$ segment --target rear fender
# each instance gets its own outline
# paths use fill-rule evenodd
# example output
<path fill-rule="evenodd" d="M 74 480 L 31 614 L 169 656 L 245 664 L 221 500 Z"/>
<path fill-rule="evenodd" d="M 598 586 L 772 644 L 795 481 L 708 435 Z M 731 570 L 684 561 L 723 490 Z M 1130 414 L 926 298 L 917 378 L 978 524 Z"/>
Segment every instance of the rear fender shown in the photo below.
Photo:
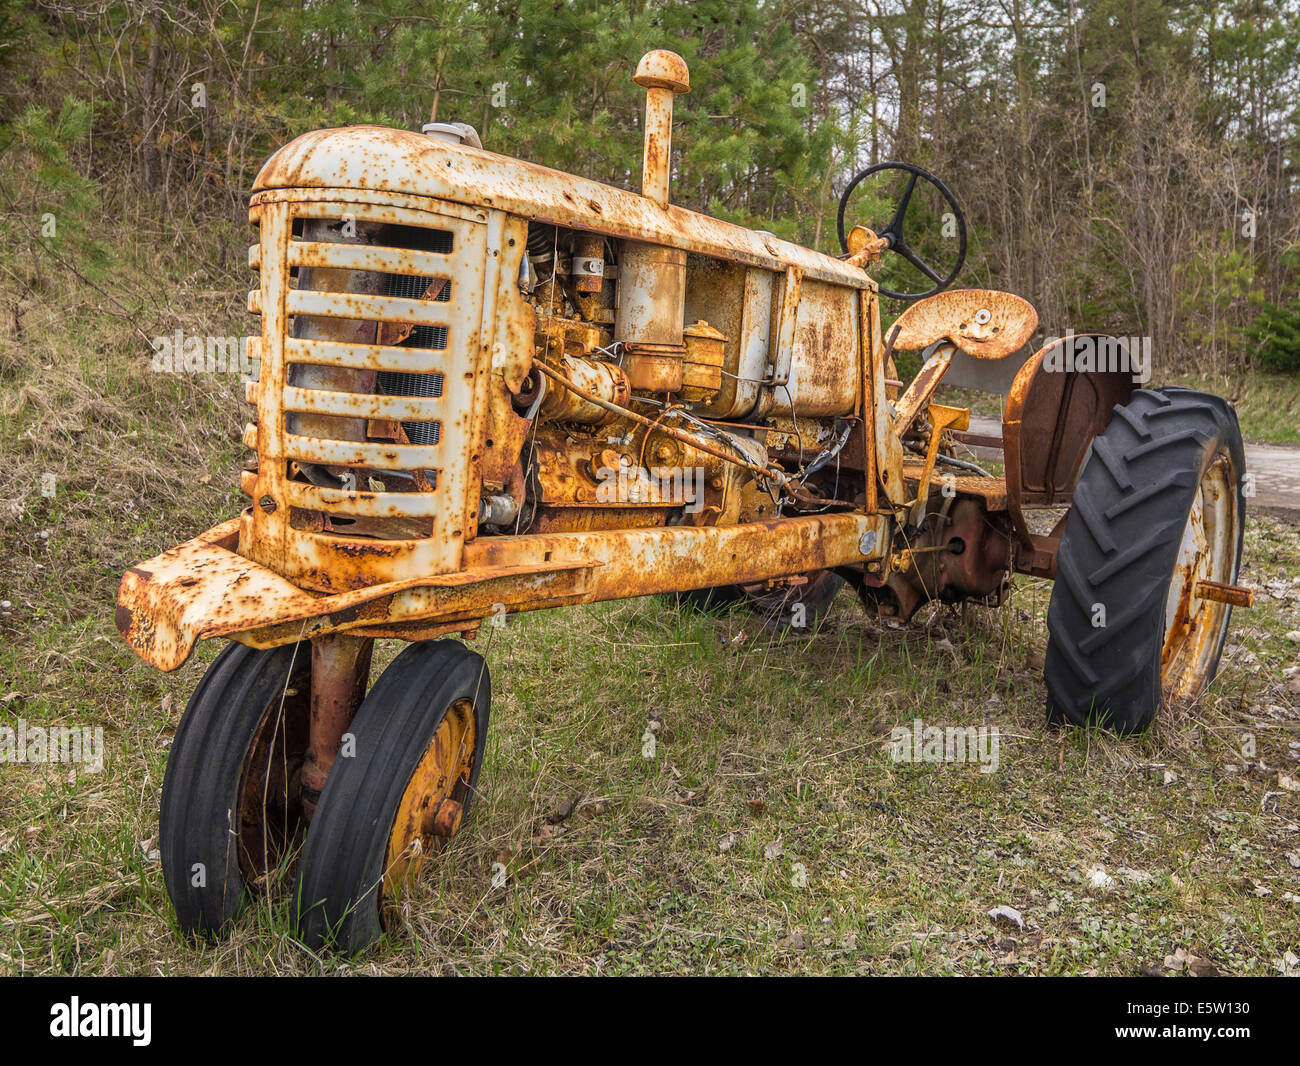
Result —
<path fill-rule="evenodd" d="M 1021 569 L 1050 576 L 1055 571 L 1055 538 L 1031 534 L 1023 514 L 1027 508 L 1069 505 L 1078 476 L 1093 440 L 1105 430 L 1117 404 L 1126 404 L 1137 386 L 1131 369 L 1069 369 L 1079 364 L 1092 368 L 1108 360 L 1096 358 L 1096 353 L 1109 351 L 1109 345 L 1098 345 L 1098 340 L 1113 343 L 1113 338 L 1092 334 L 1072 334 L 1040 349 L 1018 372 L 1008 396 L 1003 417 L 1003 436 L 1008 505 L 1014 532 L 1023 550 Z"/>

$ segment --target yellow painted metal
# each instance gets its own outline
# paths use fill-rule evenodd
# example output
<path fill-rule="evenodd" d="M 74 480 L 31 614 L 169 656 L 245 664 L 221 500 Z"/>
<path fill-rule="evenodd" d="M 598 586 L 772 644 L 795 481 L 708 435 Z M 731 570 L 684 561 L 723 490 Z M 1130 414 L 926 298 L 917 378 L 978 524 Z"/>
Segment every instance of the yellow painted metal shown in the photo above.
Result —
<path fill-rule="evenodd" d="M 261 233 L 248 258 L 261 277 L 248 302 L 263 324 L 249 348 L 260 360 L 260 379 L 246 390 L 258 413 L 242 436 L 258 460 L 239 480 L 253 502 L 240 517 L 131 570 L 123 580 L 117 621 L 132 648 L 163 670 L 180 666 L 199 638 L 224 635 L 261 648 L 336 633 L 409 636 L 472 631 L 488 614 L 734 583 L 750 583 L 887 558 L 895 509 L 909 501 L 899 431 L 890 423 L 875 283 L 857 265 L 671 205 L 667 196 L 669 126 L 659 120 L 688 77 L 679 57 L 653 52 L 638 71 L 656 121 L 647 125 L 645 196 L 444 140 L 381 127 L 352 127 L 304 135 L 276 153 L 259 174 L 249 212 Z M 650 453 L 704 472 L 699 493 L 718 492 L 703 517 L 601 510 L 581 472 L 602 456 L 649 462 Z M 524 258 L 533 227 L 558 226 L 596 255 L 617 248 L 616 294 L 537 297 Z M 829 444 L 852 429 L 861 485 L 827 507 L 822 488 L 788 475 L 808 458 L 775 460 L 765 447 L 801 452 Z M 743 521 L 730 483 L 736 473 L 773 483 L 810 514 L 767 521 Z M 652 400 L 632 386 L 626 359 L 674 359 L 696 376 Z M 533 497 L 537 530 L 574 530 L 514 536 L 490 517 L 567 473 L 572 493 Z M 634 309 L 637 248 L 654 249 L 645 306 L 668 310 L 643 317 L 668 333 L 616 334 Z M 731 429 L 662 421 L 651 403 L 694 409 L 696 416 L 747 420 Z M 594 405 L 537 369 L 545 361 L 608 402 Z M 701 322 L 708 359 L 681 343 L 683 313 Z M 384 374 L 425 375 L 414 396 L 386 387 Z M 590 511 L 573 519 L 543 513 L 553 504 Z M 933 387 L 901 401 L 923 411 Z M 537 426 L 562 428 L 562 446 Z M 921 489 L 934 468 L 932 447 Z"/>
<path fill-rule="evenodd" d="M 951 429 L 963 430 L 969 428 L 969 409 L 959 408 L 931 403 L 928 408 L 931 428 L 923 470 L 918 483 L 914 505 L 916 510 L 913 516 L 914 523 L 923 516 L 923 510 L 929 497 L 929 491 L 941 441 L 944 431 Z"/>
<path fill-rule="evenodd" d="M 409 779 L 400 801 L 389 837 L 384 873 L 384 899 L 390 900 L 417 875 L 436 838 L 451 836 L 459 826 L 475 755 L 476 737 L 476 714 L 472 700 L 463 699 L 448 708 L 432 740 Z"/>
<path fill-rule="evenodd" d="M 257 425 L 244 441 L 258 450 L 258 471 L 243 484 L 256 503 L 241 526 L 240 553 L 308 589 L 333 592 L 455 570 L 478 513 L 474 461 L 482 400 L 491 363 L 499 269 L 488 250 L 493 213 L 433 204 L 416 207 L 358 200 L 301 202 L 271 193 L 259 197 L 250 215 L 260 225 L 258 306 L 263 318 Z M 451 278 L 448 300 L 416 300 L 352 292 L 318 291 L 292 287 L 289 268 L 311 263 L 346 270 L 379 268 L 407 275 Z M 296 219 L 337 220 L 341 225 L 413 224 L 449 235 L 450 252 L 436 253 L 399 248 L 297 240 L 292 231 Z M 441 375 L 437 397 L 371 396 L 341 388 L 305 388 L 291 383 L 297 366 L 365 375 L 382 369 Z M 436 423 L 440 432 L 435 444 L 378 443 L 292 432 L 293 419 L 307 416 L 317 434 L 329 426 L 363 425 L 368 418 Z M 435 351 L 375 344 L 380 323 L 442 327 L 446 346 Z M 347 538 L 345 523 L 359 518 L 422 520 L 423 536 Z M 321 488 L 290 479 L 289 462 L 358 468 L 351 486 Z M 340 323 L 348 340 L 298 336 L 290 322 Z M 410 471 L 422 471 L 429 487 L 423 492 L 392 492 L 374 488 Z M 291 519 L 295 507 L 342 520 L 335 529 L 298 528 Z M 508 289 L 522 303 L 510 277 Z"/>

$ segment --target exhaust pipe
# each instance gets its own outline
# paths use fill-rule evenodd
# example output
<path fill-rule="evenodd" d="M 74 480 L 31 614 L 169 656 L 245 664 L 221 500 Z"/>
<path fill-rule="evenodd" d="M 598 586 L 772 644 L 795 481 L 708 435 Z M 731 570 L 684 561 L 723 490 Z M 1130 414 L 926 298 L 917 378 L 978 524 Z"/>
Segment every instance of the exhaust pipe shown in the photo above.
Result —
<path fill-rule="evenodd" d="M 665 209 L 668 205 L 673 98 L 675 94 L 689 92 L 689 72 L 686 64 L 680 55 L 668 50 L 654 50 L 642 56 L 633 78 L 635 83 L 647 89 L 645 117 L 642 194 Z"/>

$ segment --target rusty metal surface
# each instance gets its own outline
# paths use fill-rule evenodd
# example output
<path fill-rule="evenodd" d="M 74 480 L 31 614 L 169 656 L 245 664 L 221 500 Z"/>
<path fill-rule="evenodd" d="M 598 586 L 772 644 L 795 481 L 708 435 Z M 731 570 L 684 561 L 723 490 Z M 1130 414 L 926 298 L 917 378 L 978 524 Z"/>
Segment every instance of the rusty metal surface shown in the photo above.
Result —
<path fill-rule="evenodd" d="M 849 567 L 862 597 L 907 618 L 926 600 L 1001 602 L 1012 571 L 1053 574 L 1061 524 L 1048 537 L 1029 533 L 1023 508 L 1067 502 L 1088 445 L 1133 388 L 1126 374 L 1046 372 L 1042 351 L 1014 379 L 1002 427 L 1009 480 L 958 476 L 933 485 L 948 431 L 968 428 L 968 411 L 930 402 L 955 352 L 995 361 L 1021 349 L 1038 323 L 1033 306 L 1011 294 L 979 290 L 950 291 L 912 305 L 883 346 L 875 285 L 862 270 L 877 249 L 858 230 L 847 262 L 670 204 L 672 96 L 690 89 L 682 57 L 660 50 L 643 58 L 635 80 L 647 90 L 642 196 L 445 139 L 366 125 L 304 135 L 274 154 L 258 176 L 249 216 L 261 229 L 249 262 L 261 275 L 247 306 L 263 323 L 252 345 L 262 376 L 247 392 L 258 413 L 243 437 L 259 461 L 240 478 L 253 503 L 237 518 L 126 573 L 119 596 L 118 629 L 142 658 L 167 671 L 182 665 L 198 639 L 226 636 L 257 648 L 312 641 L 308 746 L 294 781 L 308 818 L 366 688 L 373 639 L 473 635 L 484 618 L 515 612 L 723 585 L 761 586 Z M 1234 512 L 1224 511 L 1231 477 L 1201 486 L 1168 604 L 1165 688 L 1188 692 L 1242 590 L 1222 561 Z M 435 837 L 450 836 L 460 823 L 475 734 L 473 708 L 452 711 L 407 785 L 388 844 L 392 892 Z M 894 349 L 935 348 L 891 416 Z M 659 469 L 692 470 L 697 481 L 663 485 Z M 926 454 L 923 463 L 903 463 L 903 437 Z"/>
<path fill-rule="evenodd" d="M 930 496 L 930 488 L 944 434 L 951 428 L 964 429 L 969 426 L 969 413 L 967 409 L 931 403 L 928 408 L 930 425 L 929 436 L 924 463 L 916 487 L 916 499 L 912 514 L 913 523 L 919 524 Z M 946 482 L 952 487 L 952 482 Z"/>
<path fill-rule="evenodd" d="M 508 401 L 491 404 L 485 434 L 483 460 L 481 470 L 484 489 L 510 489 L 513 496 L 520 500 L 524 491 L 522 466 L 520 458 L 525 441 L 535 421 L 518 414 Z M 494 390 L 498 398 L 503 390 Z"/>
<path fill-rule="evenodd" d="M 1015 567 L 1018 572 L 1033 576 L 1054 579 L 1056 575 L 1060 541 L 1060 535 L 1048 536 L 1030 533 L 1027 545 L 1018 531 L 1015 556 Z"/>
<path fill-rule="evenodd" d="M 1003 447 L 1003 438 L 999 435 L 986 434 L 962 430 L 954 430 L 949 433 L 953 441 L 975 448 L 984 448 L 1001 451 Z"/>
<path fill-rule="evenodd" d="M 1003 419 L 1005 470 L 1011 514 L 1021 545 L 1033 549 L 1034 543 L 1023 514 L 1024 507 L 1068 504 L 1089 446 L 1109 423 L 1114 406 L 1128 401 L 1135 386 L 1128 372 L 1088 371 L 1053 372 L 1044 366 L 1044 359 L 1052 347 L 1087 340 L 1093 335 L 1078 335 L 1061 339 L 1037 352 L 1021 369 L 1008 396 Z"/>
<path fill-rule="evenodd" d="M 874 477 L 869 476 L 866 498 L 868 512 L 875 513 L 880 505 L 880 495 L 890 504 L 901 506 L 906 500 L 907 489 L 903 475 L 903 445 L 892 429 L 889 404 L 892 399 L 887 384 L 887 371 L 893 371 L 892 363 L 882 342 L 878 299 L 875 293 L 861 292 L 859 296 L 859 343 L 863 356 L 864 372 L 869 372 L 869 380 L 862 383 L 859 403 L 863 408 L 865 470 L 874 472 Z"/>
<path fill-rule="evenodd" d="M 469 146 L 453 144 L 416 133 L 384 127 L 362 125 L 307 133 L 276 152 L 262 169 L 254 185 L 253 206 L 270 190 L 281 190 L 301 200 L 322 199 L 336 201 L 356 195 L 359 190 L 410 197 L 409 206 L 423 206 L 433 202 L 453 202 L 480 209 L 496 209 L 524 218 L 670 247 L 777 271 L 794 264 L 809 277 L 857 289 L 876 288 L 867 274 L 835 258 L 768 235 L 669 204 L 666 208 L 636 193 Z"/>
<path fill-rule="evenodd" d="M 685 295 L 687 253 L 682 249 L 636 242 L 624 242 L 621 248 L 618 303 L 615 326 L 616 337 L 628 344 L 678 346 L 682 344 L 683 311 Z"/>
<path fill-rule="evenodd" d="M 498 285 L 487 246 L 500 243 L 504 222 L 484 211 L 474 216 L 457 207 L 428 212 L 382 203 L 279 202 L 269 197 L 251 212 L 262 230 L 257 257 L 262 281 L 253 304 L 263 318 L 257 424 L 247 439 L 260 455 L 257 472 L 243 475 L 243 487 L 258 504 L 244 516 L 239 551 L 302 586 L 329 592 L 457 568 L 464 539 L 473 535 L 478 508 L 477 479 L 489 362 L 492 357 Z M 348 274 L 344 267 L 377 265 L 406 276 L 447 278 L 447 300 L 406 299 L 363 291 L 334 292 L 301 288 L 317 269 L 303 263 L 329 263 L 327 269 Z M 382 239 L 383 225 L 414 226 L 449 235 L 450 252 L 295 239 L 291 228 L 302 218 L 304 236 L 321 237 L 346 222 L 371 240 Z M 381 370 L 437 376 L 437 395 L 401 397 L 372 394 L 374 373 Z M 443 347 L 437 350 L 376 344 L 376 327 L 395 323 L 443 330 Z M 437 427 L 433 443 L 373 439 L 366 431 L 369 422 L 407 420 Z M 389 520 L 389 535 L 347 538 L 349 526 L 371 533 Z M 290 269 L 299 264 L 298 288 L 291 283 Z M 300 516 L 324 515 L 314 523 Z"/>
<path fill-rule="evenodd" d="M 305 817 L 311 819 L 329 773 L 340 751 L 341 739 L 351 723 L 365 695 L 373 648 L 373 640 L 342 635 L 321 637 L 311 642 L 311 685 L 309 743 L 301 769 L 301 804 Z"/>
<path fill-rule="evenodd" d="M 853 290 L 826 284 L 805 274 L 796 289 L 797 312 L 793 317 L 789 348 L 788 381 L 784 386 L 773 383 L 765 387 L 772 400 L 764 413 L 768 416 L 786 416 L 796 412 L 800 418 L 843 414 L 854 411 L 858 401 L 862 368 L 870 355 L 861 351 L 859 326 L 860 302 Z M 785 352 L 786 337 L 774 331 L 781 350 Z M 783 303 L 779 324 L 783 330 L 786 325 Z"/>
<path fill-rule="evenodd" d="M 628 374 L 616 363 L 566 356 L 560 363 L 570 380 L 587 392 L 610 404 L 626 406 L 631 400 L 631 385 Z M 617 415 L 584 399 L 576 391 L 557 388 L 547 390 L 540 409 L 540 417 L 554 421 L 592 425 L 602 425 L 614 421 Z"/>
<path fill-rule="evenodd" d="M 1226 448 L 1202 473 L 1181 538 L 1165 606 L 1165 629 L 1162 647 L 1162 686 L 1166 699 L 1194 698 L 1209 680 L 1211 665 L 1216 660 L 1233 605 L 1254 602 L 1251 590 L 1237 587 L 1237 546 L 1241 520 L 1238 493 L 1241 471 L 1236 469 Z"/>
<path fill-rule="evenodd" d="M 1032 336 L 1039 320 L 1035 310 L 1025 299 L 1006 292 L 973 289 L 947 291 L 913 303 L 895 322 L 900 332 L 894 346 L 900 351 L 917 350 L 946 339 L 968 355 L 980 359 L 1001 359 L 1022 348 Z"/>
<path fill-rule="evenodd" d="M 952 344 L 944 344 L 927 359 L 896 405 L 896 412 L 892 421 L 892 431 L 899 439 L 906 435 L 922 412 L 926 409 L 951 360 L 954 350 Z"/>
<path fill-rule="evenodd" d="M 114 622 L 124 639 L 143 658 L 164 671 L 177 668 L 188 658 L 195 637 L 209 630 L 219 632 L 224 625 L 240 626 L 238 620 L 246 613 L 253 617 L 263 603 L 300 596 L 308 609 L 316 600 L 278 575 L 235 554 L 240 520 L 234 519 L 216 526 L 195 538 L 127 571 L 122 579 Z"/>
<path fill-rule="evenodd" d="M 674 93 L 686 93 L 690 91 L 689 72 L 686 62 L 679 54 L 665 49 L 657 49 L 644 54 L 639 61 L 632 79 L 637 85 L 647 88 L 666 88 Z"/>
<path fill-rule="evenodd" d="M 197 640 L 225 635 L 263 648 L 338 632 L 424 623 L 455 629 L 494 614 L 499 603 L 512 612 L 730 583 L 747 583 L 880 558 L 886 549 L 887 521 L 883 517 L 848 513 L 792 518 L 725 527 L 692 526 L 481 538 L 466 546 L 464 567 L 456 572 L 426 576 L 324 596 L 313 595 L 233 551 L 232 521 L 127 572 L 119 595 L 118 628 L 135 652 L 161 670 L 173 670 L 184 663 Z"/>
<path fill-rule="evenodd" d="M 667 50 L 655 50 L 644 55 L 637 66 L 633 79 L 639 85 L 647 89 L 645 112 L 642 190 L 644 196 L 663 208 L 668 206 L 671 169 L 671 144 L 673 95 L 690 91 L 687 65 L 679 55 Z"/>
<path fill-rule="evenodd" d="M 794 349 L 803 289 L 803 272 L 794 266 L 786 268 L 781 300 L 776 310 L 775 345 L 773 349 L 767 377 L 773 387 L 787 386 L 790 380 L 794 359 Z"/>
<path fill-rule="evenodd" d="M 239 518 L 225 523 L 126 572 L 120 589 L 116 618 L 118 630 L 137 654 L 160 670 L 171 671 L 184 664 L 198 639 L 233 636 L 246 630 L 279 622 L 289 623 L 297 634 L 305 636 L 315 629 L 303 624 L 324 611 L 364 621 L 372 617 L 378 626 L 388 617 L 385 606 L 366 612 L 370 606 L 418 583 L 441 582 L 450 585 L 492 581 L 567 569 L 547 561 L 519 569 L 507 567 L 496 573 L 458 573 L 409 579 L 328 596 L 310 593 L 235 551 Z M 275 643 L 289 643 L 297 635 Z"/>
<path fill-rule="evenodd" d="M 691 282 L 686 291 L 685 318 L 692 321 L 705 319 L 725 336 L 722 380 L 717 395 L 709 402 L 697 408 L 700 414 L 721 419 L 744 418 L 752 412 L 758 399 L 769 347 L 775 274 L 770 271 L 693 255 L 688 260 L 688 272 Z"/>
<path fill-rule="evenodd" d="M 655 394 L 679 394 L 683 386 L 685 345 L 648 345 L 636 344 L 629 346 L 622 360 L 622 365 L 633 388 L 639 392 Z"/>
<path fill-rule="evenodd" d="M 417 875 L 437 837 L 451 837 L 459 827 L 468 790 L 476 748 L 477 724 L 473 700 L 459 700 L 450 707 L 407 783 L 399 802 L 393 826 L 390 831 L 384 868 L 384 898 L 391 899 Z"/>
<path fill-rule="evenodd" d="M 877 236 L 873 230 L 866 226 L 854 225 L 845 239 L 849 256 L 847 261 L 864 269 L 880 260 L 883 253 L 891 247 L 890 239 Z"/>
<path fill-rule="evenodd" d="M 975 497 L 983 501 L 986 510 L 991 513 L 1005 511 L 1008 505 L 1008 495 L 1005 481 L 1001 478 L 964 474 L 952 474 L 945 472 L 944 483 L 951 486 L 957 497 Z M 919 483 L 925 471 L 925 462 L 919 459 L 915 461 L 906 462 L 902 465 L 903 479 L 910 484 Z"/>
<path fill-rule="evenodd" d="M 722 368 L 726 360 L 726 336 L 703 319 L 696 321 L 684 330 L 685 353 L 682 366 L 683 380 L 681 400 L 694 406 L 707 402 L 713 398 L 721 387 L 723 378 Z"/>
<path fill-rule="evenodd" d="M 1198 579 L 1193 588 L 1193 595 L 1197 598 L 1244 608 L 1250 608 L 1254 606 L 1255 589 L 1251 588 L 1204 579 Z"/>
<path fill-rule="evenodd" d="M 902 619 L 910 618 L 923 603 L 937 599 L 950 602 L 999 598 L 1008 584 L 1012 557 L 1012 534 L 1005 517 L 990 513 L 983 498 L 976 495 L 931 500 L 925 519 L 924 532 L 908 542 L 891 561 L 889 574 L 881 581 L 890 598 L 883 603 Z"/>
<path fill-rule="evenodd" d="M 327 364 L 299 364 L 288 369 L 285 397 L 287 431 L 304 437 L 360 441 L 365 439 L 365 414 L 340 404 L 331 407 L 328 401 L 350 394 L 371 394 L 376 374 L 374 367 Z M 372 239 L 375 227 L 364 224 L 344 228 L 340 221 L 307 218 L 303 223 L 303 240 L 295 243 L 307 251 L 303 256 L 288 255 L 288 266 L 297 268 L 297 290 L 289 294 L 305 301 L 328 301 L 331 293 L 354 293 L 363 298 L 376 298 L 382 290 L 382 275 L 366 268 L 353 268 L 358 253 Z M 325 342 L 375 344 L 377 322 L 361 318 L 314 316 L 299 312 L 293 322 L 293 336 Z M 286 303 L 289 314 L 303 309 Z M 330 255 L 335 248 L 344 250 L 342 255 Z M 259 292 L 258 307 L 265 297 Z M 290 253 L 298 250 L 291 244 Z"/>
<path fill-rule="evenodd" d="M 575 244 L 572 268 L 575 276 L 575 291 L 583 293 L 595 293 L 600 291 L 604 282 L 604 248 L 605 240 L 600 234 L 580 234 L 575 239 Z"/>
<path fill-rule="evenodd" d="M 536 466 L 538 522 L 533 531 L 557 531 L 563 529 L 597 530 L 607 521 L 609 528 L 622 527 L 639 510 L 644 512 L 641 520 L 650 525 L 663 525 L 673 510 L 696 500 L 700 487 L 679 477 L 675 483 L 662 484 L 649 470 L 664 468 L 679 470 L 694 464 L 694 456 L 687 458 L 683 445 L 643 427 L 626 443 L 611 445 L 605 437 L 596 435 L 581 439 L 569 435 L 568 429 L 546 424 L 537 430 L 533 443 Z M 703 476 L 711 476 L 724 464 L 708 456 Z M 564 515 L 554 513 L 556 508 L 564 509 Z"/>
<path fill-rule="evenodd" d="M 253 503 L 238 519 L 131 571 L 123 581 L 118 620 L 125 637 L 149 662 L 173 670 L 203 636 L 229 636 L 259 647 L 310 637 L 317 649 L 312 763 L 303 776 L 308 792 L 322 784 L 338 733 L 355 708 L 362 642 L 378 635 L 410 636 L 474 630 L 490 614 L 722 584 L 762 582 L 869 560 L 879 572 L 894 517 L 848 510 L 909 502 L 900 442 L 888 419 L 886 370 L 874 284 L 851 264 L 667 204 L 672 94 L 688 87 L 681 57 L 652 52 L 637 75 L 648 90 L 644 197 L 464 145 L 375 126 L 308 134 L 275 154 L 260 175 L 249 213 L 262 232 L 249 260 L 261 275 L 248 307 L 262 316 L 260 380 L 247 391 L 258 412 L 244 436 L 259 461 L 240 478 Z M 666 490 L 654 480 L 658 468 L 694 471 L 699 483 Z M 630 472 L 627 489 L 603 498 L 612 469 Z M 823 473 L 802 471 L 847 447 L 851 450 Z M 918 486 L 923 497 L 935 459 L 933 446 Z M 783 506 L 817 513 L 778 519 Z M 690 422 L 690 405 L 716 418 Z"/>
<path fill-rule="evenodd" d="M 860 402 L 861 374 L 870 361 L 870 349 L 862 347 L 859 291 L 825 283 L 792 266 L 778 273 L 691 257 L 688 261 L 685 318 L 704 319 L 726 337 L 719 393 L 699 411 L 712 417 L 756 421 L 798 413 L 801 418 L 843 414 L 855 411 Z"/>

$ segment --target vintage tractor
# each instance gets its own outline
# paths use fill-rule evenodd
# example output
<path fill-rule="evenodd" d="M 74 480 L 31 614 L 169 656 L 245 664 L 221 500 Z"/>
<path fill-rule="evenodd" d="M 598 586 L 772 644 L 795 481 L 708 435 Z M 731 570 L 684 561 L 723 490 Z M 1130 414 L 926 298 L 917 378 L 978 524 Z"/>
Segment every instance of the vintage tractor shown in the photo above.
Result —
<path fill-rule="evenodd" d="M 242 439 L 255 455 L 240 477 L 251 504 L 239 515 L 125 574 L 116 624 L 135 652 L 162 671 L 182 666 L 201 637 L 230 640 L 195 690 L 176 734 L 163 786 L 160 838 L 166 885 L 185 932 L 217 931 L 298 845 L 296 908 L 304 942 L 357 950 L 381 935 L 386 909 L 437 843 L 457 831 L 476 790 L 491 706 L 487 663 L 459 641 L 502 614 L 666 592 L 706 603 L 744 600 L 783 625 L 810 621 L 847 582 L 871 610 L 906 620 L 926 601 L 1001 603 L 1016 572 L 1056 579 L 1048 616 L 1047 703 L 1051 717 L 1139 731 L 1166 701 L 1195 696 L 1215 675 L 1232 607 L 1251 595 L 1236 585 L 1243 532 L 1243 448 L 1234 411 L 1223 399 L 1181 389 L 1136 389 L 1132 373 L 1096 357 L 1103 339 L 1069 335 L 1026 360 L 1009 388 L 1000 439 L 969 433 L 969 411 L 934 402 L 935 390 L 955 358 L 983 366 L 1022 350 L 1038 325 L 1032 306 L 1007 292 L 945 289 L 959 268 L 966 235 L 957 200 L 931 173 L 905 163 L 906 187 L 881 231 L 842 226 L 839 258 L 671 205 L 669 188 L 672 97 L 689 90 L 687 66 L 674 52 L 651 51 L 634 73 L 647 92 L 641 195 L 485 151 L 470 127 L 434 123 L 418 133 L 366 125 L 308 133 L 276 152 L 258 175 L 249 214 L 259 233 L 248 260 L 260 278 L 247 303 L 262 329 L 249 343 L 261 366 L 246 395 L 257 410 Z M 934 186 L 962 227 L 956 266 L 943 276 L 908 243 L 907 205 L 919 181 Z M 885 253 L 912 261 L 934 284 L 882 337 L 877 285 L 866 270 Z M 952 454 L 961 441 L 1003 449 L 1004 477 Z M 410 641 L 372 686 L 369 674 L 375 640 Z M 903 389 L 892 355 L 920 351 L 921 367 Z"/>

